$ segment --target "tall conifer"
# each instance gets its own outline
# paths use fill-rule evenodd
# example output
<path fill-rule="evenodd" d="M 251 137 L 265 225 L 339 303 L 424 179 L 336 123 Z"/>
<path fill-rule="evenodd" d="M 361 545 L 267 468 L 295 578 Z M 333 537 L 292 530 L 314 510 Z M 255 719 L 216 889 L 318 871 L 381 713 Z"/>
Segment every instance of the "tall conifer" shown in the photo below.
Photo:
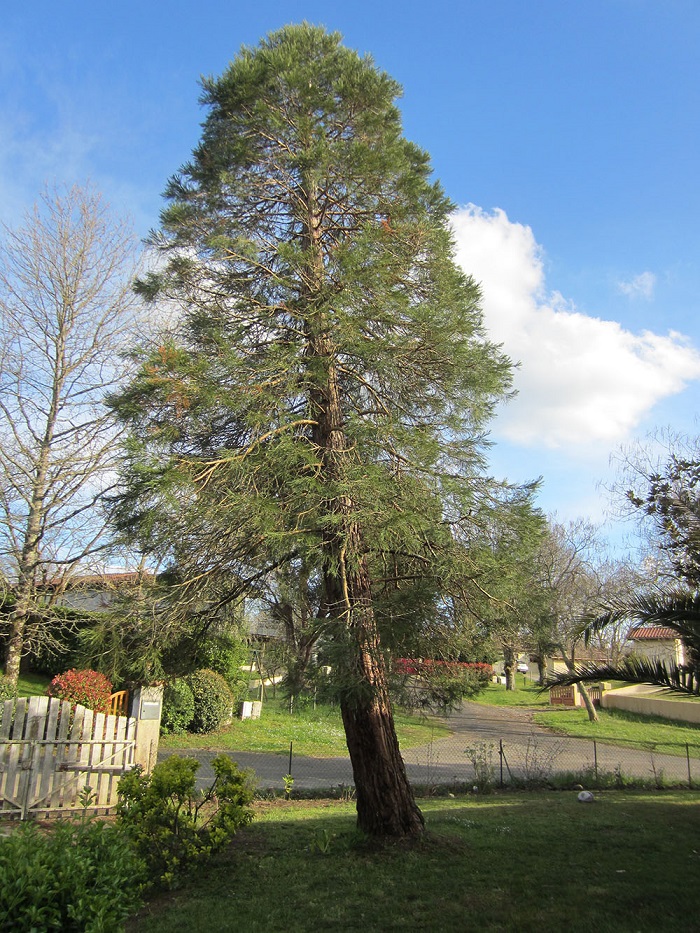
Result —
<path fill-rule="evenodd" d="M 448 582 L 473 531 L 472 516 L 487 482 L 483 475 L 483 426 L 510 387 L 510 362 L 483 334 L 478 287 L 455 264 L 449 224 L 450 203 L 432 178 L 428 155 L 403 137 L 395 81 L 322 29 L 305 25 L 285 27 L 252 48 L 244 48 L 221 77 L 203 81 L 203 102 L 208 112 L 194 156 L 169 183 L 161 228 L 152 238 L 163 256 L 162 270 L 140 283 L 141 292 L 153 301 L 173 301 L 181 316 L 179 326 L 144 362 L 139 376 L 114 403 L 132 430 L 118 519 L 153 551 L 171 557 L 194 592 L 202 592 L 209 581 L 232 580 L 232 591 L 296 561 L 320 580 L 324 643 L 334 658 L 333 671 L 355 777 L 359 828 L 374 834 L 408 835 L 422 831 L 423 821 L 406 778 L 393 724 L 377 608 L 377 592 L 423 582 L 437 594 Z"/>

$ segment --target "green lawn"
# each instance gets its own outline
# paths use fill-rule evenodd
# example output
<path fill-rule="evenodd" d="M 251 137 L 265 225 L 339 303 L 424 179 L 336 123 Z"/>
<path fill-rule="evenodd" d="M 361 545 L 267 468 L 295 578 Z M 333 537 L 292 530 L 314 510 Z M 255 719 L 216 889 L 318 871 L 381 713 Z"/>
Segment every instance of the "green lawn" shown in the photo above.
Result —
<path fill-rule="evenodd" d="M 202 735 L 186 734 L 161 736 L 161 749 L 217 749 L 244 752 L 264 752 L 276 754 L 288 754 L 291 741 L 295 754 L 322 757 L 344 756 L 348 753 L 339 710 L 335 707 L 322 706 L 300 710 L 291 715 L 281 699 L 266 699 L 263 704 L 261 719 L 235 720 L 232 725 L 221 731 Z M 396 730 L 402 748 L 415 747 L 452 734 L 442 721 L 396 712 L 395 717 Z"/>
<path fill-rule="evenodd" d="M 644 716 L 620 710 L 600 710 L 598 723 L 590 722 L 584 709 L 559 709 L 546 712 L 535 712 L 533 719 L 536 724 L 550 728 L 560 733 L 579 738 L 595 739 L 612 743 L 626 743 L 643 748 L 652 744 L 657 752 L 685 756 L 687 743 L 691 757 L 700 757 L 700 725 L 674 722 L 660 717 Z"/>
<path fill-rule="evenodd" d="M 40 674 L 21 674 L 18 681 L 18 697 L 25 697 L 46 694 L 46 689 L 52 679 L 46 675 Z"/>
<path fill-rule="evenodd" d="M 535 933 L 564 930 L 573 933 L 688 933 L 697 919 L 697 881 L 700 874 L 700 792 L 604 793 L 591 804 L 579 804 L 575 792 L 524 793 L 421 801 L 429 832 L 419 844 L 376 846 L 356 834 L 352 803 L 299 801 L 263 803 L 257 820 L 239 833 L 230 848 L 209 865 L 191 873 L 187 886 L 175 894 L 156 896 L 127 929 L 128 933 L 157 933 L 244 930 L 248 933 L 306 933 L 310 930 L 368 933 L 403 930 L 430 933 L 517 931 Z"/>
<path fill-rule="evenodd" d="M 475 698 L 476 702 L 489 706 L 528 707 L 549 707 L 549 698 L 547 692 L 541 693 L 539 685 L 522 675 L 516 675 L 516 689 L 512 691 L 507 691 L 505 685 L 489 683 L 485 691 Z"/>

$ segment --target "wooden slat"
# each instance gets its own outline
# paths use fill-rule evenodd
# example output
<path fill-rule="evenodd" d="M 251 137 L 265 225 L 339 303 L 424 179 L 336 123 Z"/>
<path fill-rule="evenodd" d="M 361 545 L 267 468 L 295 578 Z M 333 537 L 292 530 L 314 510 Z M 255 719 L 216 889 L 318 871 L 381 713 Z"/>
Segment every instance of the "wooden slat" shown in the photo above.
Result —
<path fill-rule="evenodd" d="M 108 765 L 113 762 L 115 748 L 113 741 L 108 740 L 114 738 L 117 717 L 114 715 L 107 715 L 104 719 L 104 727 L 103 734 L 105 741 L 105 745 L 99 751 L 99 757 L 95 764 L 98 768 L 102 764 Z M 107 806 L 110 798 L 112 778 L 110 773 L 100 769 L 99 773 L 97 797 L 97 802 L 98 806 Z"/>
<path fill-rule="evenodd" d="M 41 746 L 41 766 L 36 778 L 35 799 L 44 800 L 51 797 L 56 778 L 56 760 L 58 753 L 55 743 Z M 52 697 L 48 707 L 44 732 L 45 741 L 49 743 L 54 743 L 57 735 L 61 701 Z"/>
<path fill-rule="evenodd" d="M 7 779 L 3 797 L 13 808 L 21 807 L 23 786 L 22 775 L 22 745 L 12 744 L 11 739 L 24 739 L 27 706 L 28 704 L 26 698 L 21 698 L 16 701 L 13 721 L 11 725 L 9 738 L 11 743 L 7 757 Z"/>
<path fill-rule="evenodd" d="M 81 809 L 79 797 L 87 782 L 95 792 L 95 804 L 90 811 L 106 813 L 116 803 L 118 782 L 121 774 L 134 763 L 136 720 L 131 717 L 98 714 L 79 706 L 72 710 L 68 702 L 46 697 L 36 697 L 17 702 L 13 717 L 12 700 L 2 706 L 0 724 L 0 808 L 7 815 L 20 811 L 25 817 L 30 812 L 35 816 Z"/>

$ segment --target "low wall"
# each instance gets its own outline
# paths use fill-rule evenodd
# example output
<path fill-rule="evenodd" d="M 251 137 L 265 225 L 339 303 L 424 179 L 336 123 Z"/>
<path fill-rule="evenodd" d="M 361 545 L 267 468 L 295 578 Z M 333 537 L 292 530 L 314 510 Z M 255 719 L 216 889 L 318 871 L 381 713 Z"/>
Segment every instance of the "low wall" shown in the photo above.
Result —
<path fill-rule="evenodd" d="M 601 701 L 602 708 L 619 709 L 643 715 L 654 715 L 674 720 L 700 724 L 700 702 L 685 701 L 664 698 L 667 694 L 662 694 L 647 685 L 632 685 L 603 693 Z"/>

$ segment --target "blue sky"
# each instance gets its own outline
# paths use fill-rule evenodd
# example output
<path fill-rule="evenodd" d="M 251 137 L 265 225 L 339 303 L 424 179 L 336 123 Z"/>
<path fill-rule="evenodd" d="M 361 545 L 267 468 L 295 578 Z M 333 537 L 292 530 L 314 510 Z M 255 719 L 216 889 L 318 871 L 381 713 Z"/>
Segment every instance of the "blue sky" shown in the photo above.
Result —
<path fill-rule="evenodd" d="M 494 473 L 516 481 L 544 476 L 540 505 L 561 518 L 602 517 L 608 500 L 597 484 L 611 480 L 610 455 L 659 426 L 695 434 L 700 390 L 700 196 L 700 5 L 694 0 L 465 0 L 459 3 L 371 2 L 158 2 L 123 0 L 119 3 L 39 1 L 4 11 L 0 30 L 0 220 L 12 226 L 35 199 L 44 182 L 93 181 L 119 212 L 129 213 L 142 236 L 157 223 L 165 180 L 186 160 L 199 135 L 198 77 L 221 73 L 240 48 L 288 22 L 306 20 L 341 32 L 347 45 L 366 53 L 402 84 L 405 134 L 430 152 L 435 173 L 458 208 L 454 220 L 459 262 L 481 282 L 488 331 L 520 365 L 515 377 L 519 396 L 501 412 L 492 427 Z"/>

